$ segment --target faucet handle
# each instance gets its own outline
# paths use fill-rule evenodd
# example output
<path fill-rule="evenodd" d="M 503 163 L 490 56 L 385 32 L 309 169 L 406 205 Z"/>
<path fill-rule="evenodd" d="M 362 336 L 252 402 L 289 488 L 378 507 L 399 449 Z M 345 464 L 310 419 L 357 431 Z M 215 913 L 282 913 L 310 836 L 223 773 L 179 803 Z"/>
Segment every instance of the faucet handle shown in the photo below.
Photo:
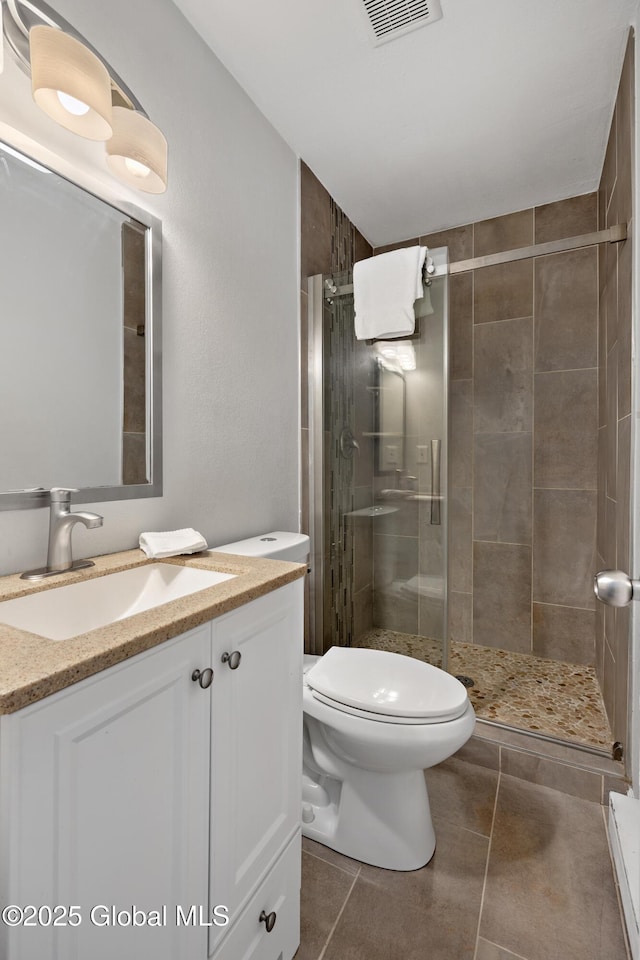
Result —
<path fill-rule="evenodd" d="M 54 487 L 50 489 L 50 499 L 52 503 L 55 502 L 70 503 L 72 493 L 80 492 L 78 488 L 70 488 Z"/>

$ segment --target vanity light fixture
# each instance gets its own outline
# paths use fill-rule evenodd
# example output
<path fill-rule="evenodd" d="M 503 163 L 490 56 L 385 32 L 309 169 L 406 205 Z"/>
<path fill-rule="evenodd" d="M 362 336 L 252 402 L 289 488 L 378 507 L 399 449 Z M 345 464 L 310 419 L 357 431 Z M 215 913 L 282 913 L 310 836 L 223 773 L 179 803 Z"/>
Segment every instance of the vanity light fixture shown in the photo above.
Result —
<path fill-rule="evenodd" d="M 29 37 L 32 89 L 33 98 L 40 108 L 63 127 L 91 140 L 106 141 L 112 136 L 112 104 L 110 75 L 101 60 L 79 41 L 57 28 L 45 25 L 38 25 L 31 28 Z"/>
<path fill-rule="evenodd" d="M 31 76 L 33 99 L 50 117 L 67 129 L 89 139 L 105 142 L 108 166 L 112 173 L 129 186 L 146 192 L 160 194 L 167 188 L 167 142 L 161 131 L 150 121 L 139 101 L 105 59 L 66 21 L 43 0 L 0 0 L 0 41 L 5 39 L 15 54 L 21 68 Z M 0 42 L 0 71 L 4 43 Z"/>
<path fill-rule="evenodd" d="M 162 193 L 166 189 L 167 179 L 167 142 L 161 131 L 149 120 L 141 114 L 127 108 L 114 106 L 113 111 L 113 136 L 106 142 L 107 164 L 113 173 L 126 183 L 141 190 L 152 193 Z"/>

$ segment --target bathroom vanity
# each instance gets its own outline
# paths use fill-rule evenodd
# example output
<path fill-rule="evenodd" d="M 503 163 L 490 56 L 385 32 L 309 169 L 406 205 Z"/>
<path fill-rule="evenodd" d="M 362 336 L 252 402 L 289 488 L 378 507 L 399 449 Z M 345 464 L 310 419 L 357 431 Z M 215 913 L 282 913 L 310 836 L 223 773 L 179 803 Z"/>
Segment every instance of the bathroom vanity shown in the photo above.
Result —
<path fill-rule="evenodd" d="M 66 641 L 51 641 L 3 624 L 0 601 L 0 663 L 13 658 L 0 693 L 0 906 L 15 905 L 23 910 L 0 921 L 0 955 L 6 960 L 134 960 L 291 960 L 299 943 L 302 606 L 302 565 L 214 554 L 180 562 L 235 573 L 233 579 Z M 93 577 L 114 569 L 114 558 L 98 558 Z M 16 578 L 4 578 L 2 598 L 16 596 Z M 39 666 L 29 666 L 39 649 L 44 653 Z M 139 551 L 119 555 L 127 565 Z"/>

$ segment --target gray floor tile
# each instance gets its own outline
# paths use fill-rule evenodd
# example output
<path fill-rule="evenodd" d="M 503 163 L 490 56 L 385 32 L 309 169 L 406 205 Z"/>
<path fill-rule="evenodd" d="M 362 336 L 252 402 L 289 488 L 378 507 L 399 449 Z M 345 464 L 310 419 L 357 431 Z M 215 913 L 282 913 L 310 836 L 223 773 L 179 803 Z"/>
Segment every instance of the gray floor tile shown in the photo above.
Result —
<path fill-rule="evenodd" d="M 600 805 L 504 775 L 500 781 L 480 930 L 483 938 L 530 960 L 625 960 L 626 952 Z"/>
<path fill-rule="evenodd" d="M 498 779 L 498 771 L 453 757 L 425 772 L 432 815 L 484 836 L 490 836 Z"/>
<path fill-rule="evenodd" d="M 480 938 L 478 944 L 475 960 L 527 960 L 495 944 Z"/>
<path fill-rule="evenodd" d="M 355 877 L 324 861 L 303 852 L 302 857 L 301 920 L 301 944 L 295 956 L 297 960 L 317 960 L 324 947 L 352 886 Z"/>
<path fill-rule="evenodd" d="M 360 870 L 362 865 L 360 862 L 350 858 L 320 843 L 306 837 L 302 837 L 302 847 L 303 851 L 311 855 L 343 870 L 352 875 L 356 875 Z"/>
<path fill-rule="evenodd" d="M 364 865 L 359 875 L 325 953 L 324 960 L 450 960 L 473 960 L 488 845 L 487 839 L 441 820 L 435 820 L 438 842 L 436 852 L 430 864 L 420 870 L 406 873 L 387 871 Z"/>

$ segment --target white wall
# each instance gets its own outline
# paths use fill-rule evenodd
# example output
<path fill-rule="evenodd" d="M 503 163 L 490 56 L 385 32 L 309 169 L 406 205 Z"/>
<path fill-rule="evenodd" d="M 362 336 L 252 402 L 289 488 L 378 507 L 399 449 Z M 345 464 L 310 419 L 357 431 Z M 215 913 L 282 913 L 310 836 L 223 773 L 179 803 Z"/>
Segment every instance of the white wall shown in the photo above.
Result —
<path fill-rule="evenodd" d="M 140 531 L 195 526 L 214 544 L 272 529 L 298 529 L 298 351 L 297 162 L 295 156 L 169 0 L 54 0 L 53 6 L 103 53 L 140 99 L 169 141 L 169 191 L 158 198 L 117 187 L 122 198 L 148 209 L 163 220 L 164 490 L 163 498 L 88 505 L 106 518 L 102 529 L 74 531 L 74 553 L 77 558 L 135 547 Z M 0 77 L 0 133 L 11 127 L 47 145 L 62 172 L 83 168 L 83 177 L 116 184 L 103 169 L 102 146 L 83 141 L 54 124 L 32 104 L 27 79 L 8 69 Z M 0 573 L 14 572 L 44 563 L 49 511 L 0 512 Z"/>

